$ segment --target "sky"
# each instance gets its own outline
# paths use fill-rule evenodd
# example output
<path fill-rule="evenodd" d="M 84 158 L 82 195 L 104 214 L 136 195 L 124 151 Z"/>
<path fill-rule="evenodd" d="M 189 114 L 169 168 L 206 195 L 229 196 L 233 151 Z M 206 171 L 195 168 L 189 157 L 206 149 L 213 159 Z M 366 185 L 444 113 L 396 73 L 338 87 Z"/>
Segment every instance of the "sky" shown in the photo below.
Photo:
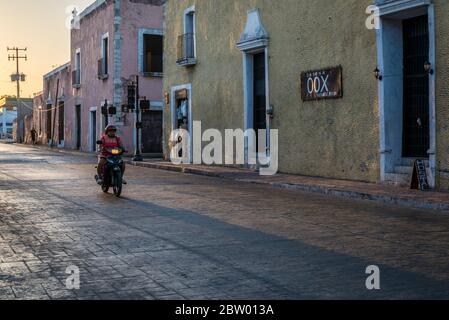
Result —
<path fill-rule="evenodd" d="M 70 8 L 75 6 L 82 10 L 95 0 L 0 0 L 0 15 L 1 19 L 0 36 L 0 95 L 16 95 L 16 84 L 11 82 L 10 75 L 16 71 L 16 65 L 14 61 L 8 61 L 7 47 L 27 47 L 28 61 L 20 60 L 20 72 L 27 74 L 27 81 L 21 83 L 21 97 L 29 97 L 42 90 L 42 76 L 57 67 L 70 61 L 70 31 L 66 26 L 66 22 L 69 16 Z"/>

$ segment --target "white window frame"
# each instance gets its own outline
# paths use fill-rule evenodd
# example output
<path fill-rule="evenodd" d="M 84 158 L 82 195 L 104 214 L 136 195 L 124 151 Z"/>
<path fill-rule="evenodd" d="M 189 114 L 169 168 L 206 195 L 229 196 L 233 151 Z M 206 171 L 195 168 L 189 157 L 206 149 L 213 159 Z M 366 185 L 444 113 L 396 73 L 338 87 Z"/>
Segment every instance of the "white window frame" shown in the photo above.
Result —
<path fill-rule="evenodd" d="M 138 39 L 138 63 L 139 73 L 142 75 L 148 75 L 151 77 L 162 77 L 164 72 L 160 73 L 152 72 L 149 73 L 145 72 L 144 67 L 144 51 L 145 47 L 144 42 L 144 36 L 147 35 L 154 35 L 164 37 L 164 33 L 163 29 L 151 28 L 142 28 L 137 32 L 139 32 Z"/>
<path fill-rule="evenodd" d="M 104 59 L 105 57 L 105 52 L 106 50 L 108 58 L 107 65 L 107 73 L 105 74 L 109 74 L 110 56 L 109 52 L 110 44 L 110 40 L 109 33 L 106 33 L 102 35 L 101 40 L 101 58 Z M 104 40 L 107 39 L 108 41 L 108 46 L 105 50 L 104 46 Z"/>
<path fill-rule="evenodd" d="M 81 53 L 81 49 L 79 48 L 77 48 L 75 52 L 75 72 L 76 70 L 79 74 L 79 83 L 77 84 L 71 84 L 76 87 L 77 87 L 81 85 L 81 60 L 82 58 Z M 79 60 L 78 58 L 79 55 Z"/>

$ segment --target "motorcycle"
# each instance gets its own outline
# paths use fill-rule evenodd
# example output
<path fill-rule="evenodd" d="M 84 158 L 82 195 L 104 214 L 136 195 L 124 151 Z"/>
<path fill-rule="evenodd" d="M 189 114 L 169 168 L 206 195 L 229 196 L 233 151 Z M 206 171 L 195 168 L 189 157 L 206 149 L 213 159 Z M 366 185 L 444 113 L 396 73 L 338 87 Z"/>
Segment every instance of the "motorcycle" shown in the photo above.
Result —
<path fill-rule="evenodd" d="M 107 157 L 103 175 L 103 183 L 101 184 L 102 192 L 107 193 L 112 186 L 113 192 L 116 197 L 120 197 L 122 192 L 123 180 L 123 174 L 124 164 L 122 156 L 125 151 L 123 149 L 116 147 L 117 148 L 107 149 L 111 156 Z M 101 140 L 97 141 L 97 145 L 101 145 L 103 144 Z M 97 183 L 100 177 L 96 176 Z"/>

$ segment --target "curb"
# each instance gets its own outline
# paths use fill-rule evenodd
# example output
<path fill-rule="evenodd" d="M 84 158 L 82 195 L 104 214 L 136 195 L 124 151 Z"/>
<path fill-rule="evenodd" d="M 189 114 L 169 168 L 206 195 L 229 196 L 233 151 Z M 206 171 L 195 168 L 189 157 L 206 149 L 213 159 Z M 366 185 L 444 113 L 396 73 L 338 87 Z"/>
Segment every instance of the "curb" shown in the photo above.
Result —
<path fill-rule="evenodd" d="M 428 201 L 416 199 L 412 199 L 393 195 L 390 196 L 345 189 L 306 184 L 295 184 L 279 182 L 272 182 L 247 178 L 238 178 L 225 174 L 206 170 L 199 168 L 191 168 L 169 164 L 127 161 L 127 163 L 134 166 L 169 171 L 187 174 L 206 176 L 259 185 L 268 185 L 274 188 L 300 191 L 334 196 L 348 199 L 365 200 L 392 205 L 396 205 L 405 207 L 421 209 L 428 209 L 442 211 L 449 213 L 449 203 L 445 203 L 434 201 Z"/>

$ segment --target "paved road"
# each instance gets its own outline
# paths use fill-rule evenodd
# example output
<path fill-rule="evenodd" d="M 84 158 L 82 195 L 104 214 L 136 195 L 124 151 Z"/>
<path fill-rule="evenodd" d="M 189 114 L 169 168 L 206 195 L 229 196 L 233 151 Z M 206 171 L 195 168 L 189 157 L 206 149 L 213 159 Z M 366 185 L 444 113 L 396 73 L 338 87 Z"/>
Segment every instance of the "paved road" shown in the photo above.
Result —
<path fill-rule="evenodd" d="M 449 298 L 449 216 L 444 213 L 390 206 L 369 202 L 349 200 L 218 179 L 128 166 L 127 177 L 129 182 L 122 200 L 103 194 L 93 181 L 95 159 L 90 157 L 51 153 L 26 147 L 0 144 L 0 299 L 280 299 L 355 298 L 368 299 L 391 298 Z M 366 267 L 375 264 L 380 268 L 381 290 L 366 290 Z M 74 265 L 80 269 L 80 290 L 66 289 L 66 268 Z"/>

